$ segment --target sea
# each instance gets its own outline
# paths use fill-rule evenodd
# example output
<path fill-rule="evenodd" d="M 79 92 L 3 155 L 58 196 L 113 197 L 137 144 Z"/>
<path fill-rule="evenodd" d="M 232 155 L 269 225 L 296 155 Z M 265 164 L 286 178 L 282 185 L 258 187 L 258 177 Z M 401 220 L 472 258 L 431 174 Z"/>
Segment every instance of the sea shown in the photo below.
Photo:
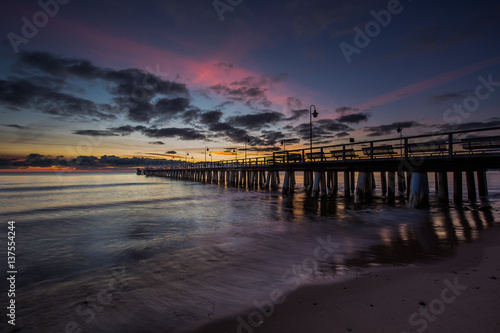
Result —
<path fill-rule="evenodd" d="M 281 191 L 238 188 L 223 185 L 140 175 L 129 172 L 32 173 L 1 173 L 0 180 L 1 271 L 9 278 L 8 241 L 15 241 L 15 264 L 14 295 L 9 295 L 13 282 L 3 278 L 0 284 L 1 332 L 39 332 L 50 333 L 73 332 L 180 332 L 217 319 L 250 310 L 278 293 L 284 295 L 306 284 L 337 283 L 387 267 L 430 264 L 451 258 L 461 244 L 479 241 L 482 233 L 500 223 L 500 172 L 488 172 L 489 196 L 470 203 L 465 194 L 463 206 L 439 204 L 434 189 L 433 174 L 429 174 L 431 208 L 427 209 L 409 208 L 403 196 L 391 204 L 376 187 L 374 200 L 368 204 L 358 205 L 342 196 L 343 183 L 339 183 L 339 195 L 322 198 L 307 196 L 299 174 L 294 195 L 283 195 Z M 15 300 L 15 326 L 8 323 L 9 305 Z M 15 238 L 8 239 L 9 226 L 15 226 Z"/>

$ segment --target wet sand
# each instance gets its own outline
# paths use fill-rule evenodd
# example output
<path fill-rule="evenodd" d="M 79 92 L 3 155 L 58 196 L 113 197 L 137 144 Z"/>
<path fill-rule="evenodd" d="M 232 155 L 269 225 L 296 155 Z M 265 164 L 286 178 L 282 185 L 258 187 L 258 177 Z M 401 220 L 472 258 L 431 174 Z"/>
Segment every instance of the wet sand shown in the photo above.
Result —
<path fill-rule="evenodd" d="M 490 332 L 500 332 L 500 228 L 496 227 L 482 233 L 478 241 L 460 246 L 455 257 L 446 261 L 428 265 L 412 266 L 368 270 L 353 280 L 325 285 L 304 286 L 285 296 L 284 302 L 259 309 L 254 307 L 245 312 L 221 320 L 209 322 L 205 325 L 191 332 L 202 333 L 209 333 L 298 332 L 332 333 L 339 332 Z M 276 295 L 275 301 L 279 302 L 283 300 Z"/>

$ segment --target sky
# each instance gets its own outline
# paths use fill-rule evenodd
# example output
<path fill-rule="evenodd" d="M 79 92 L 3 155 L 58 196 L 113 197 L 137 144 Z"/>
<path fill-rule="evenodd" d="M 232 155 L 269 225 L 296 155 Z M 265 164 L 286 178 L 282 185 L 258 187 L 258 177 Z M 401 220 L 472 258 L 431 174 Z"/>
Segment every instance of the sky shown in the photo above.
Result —
<path fill-rule="evenodd" d="M 309 146 L 309 123 L 312 104 L 319 114 L 313 121 L 314 145 L 332 145 L 348 142 L 350 138 L 365 140 L 397 137 L 396 128 L 401 125 L 405 136 L 500 125 L 499 107 L 500 103 L 500 3 L 496 1 L 353 0 L 347 1 L 315 0 L 308 1 L 192 0 L 174 1 L 158 0 L 132 1 L 22 0 L 5 2 L 0 15 L 0 159 L 21 159 L 31 156 L 54 158 L 113 155 L 122 158 L 160 158 L 204 161 L 207 148 L 213 160 L 243 155 L 246 147 L 248 156 L 258 156 L 282 149 L 281 141 L 286 140 L 287 149 Z"/>

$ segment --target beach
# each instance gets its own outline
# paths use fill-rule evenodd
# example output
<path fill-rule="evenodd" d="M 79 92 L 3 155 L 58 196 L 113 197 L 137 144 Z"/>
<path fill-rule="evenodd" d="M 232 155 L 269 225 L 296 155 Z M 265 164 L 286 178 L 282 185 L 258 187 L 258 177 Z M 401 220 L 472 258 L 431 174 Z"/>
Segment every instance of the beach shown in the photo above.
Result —
<path fill-rule="evenodd" d="M 424 332 L 500 332 L 500 319 L 498 315 L 500 306 L 500 228 L 496 227 L 482 233 L 479 241 L 461 246 L 455 257 L 449 260 L 433 264 L 376 269 L 365 271 L 356 278 L 344 282 L 302 287 L 287 295 L 283 303 L 275 306 L 270 312 L 270 307 L 264 308 L 264 314 L 256 308 L 247 311 L 201 327 L 190 332 L 196 333 L 213 332 L 290 332 Z M 251 321 L 259 318 L 263 319 L 261 323 Z"/>

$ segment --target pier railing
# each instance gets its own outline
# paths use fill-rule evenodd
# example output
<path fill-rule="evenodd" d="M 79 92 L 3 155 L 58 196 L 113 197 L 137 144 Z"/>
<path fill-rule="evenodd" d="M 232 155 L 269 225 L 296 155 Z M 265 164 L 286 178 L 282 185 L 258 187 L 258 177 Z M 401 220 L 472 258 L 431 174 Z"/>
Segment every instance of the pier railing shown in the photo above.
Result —
<path fill-rule="evenodd" d="M 207 162 L 187 163 L 182 165 L 167 167 L 155 167 L 147 169 L 190 169 L 241 168 L 277 165 L 344 162 L 365 160 L 369 161 L 385 159 L 432 158 L 450 158 L 467 155 L 473 156 L 500 153 L 500 126 L 495 127 L 411 136 L 339 144 L 309 148 L 295 149 L 276 152 L 267 156 Z"/>

